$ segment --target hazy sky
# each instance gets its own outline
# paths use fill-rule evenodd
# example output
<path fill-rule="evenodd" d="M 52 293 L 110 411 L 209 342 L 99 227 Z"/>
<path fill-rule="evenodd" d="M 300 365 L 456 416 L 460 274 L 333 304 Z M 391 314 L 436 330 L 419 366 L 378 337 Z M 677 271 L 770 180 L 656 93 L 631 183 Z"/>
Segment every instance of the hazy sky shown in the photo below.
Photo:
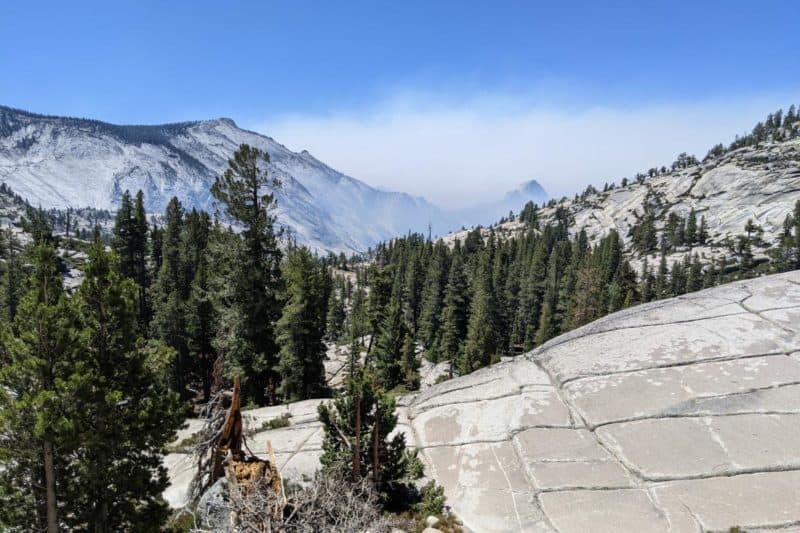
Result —
<path fill-rule="evenodd" d="M 793 24 L 800 19 L 800 1 L 784 1 L 476 2 L 466 1 L 344 2 L 270 1 L 153 1 L 83 2 L 6 2 L 0 15 L 0 104 L 51 114 L 91 117 L 116 123 L 152 123 L 229 116 L 243 126 L 269 134 L 293 149 L 308 149 L 325 162 L 373 185 L 423 195 L 443 205 L 456 206 L 498 196 L 521 181 L 535 178 L 553 194 L 566 194 L 658 164 L 668 164 L 680 150 L 703 155 L 711 144 L 732 139 L 770 111 L 800 100 L 800 49 Z"/>

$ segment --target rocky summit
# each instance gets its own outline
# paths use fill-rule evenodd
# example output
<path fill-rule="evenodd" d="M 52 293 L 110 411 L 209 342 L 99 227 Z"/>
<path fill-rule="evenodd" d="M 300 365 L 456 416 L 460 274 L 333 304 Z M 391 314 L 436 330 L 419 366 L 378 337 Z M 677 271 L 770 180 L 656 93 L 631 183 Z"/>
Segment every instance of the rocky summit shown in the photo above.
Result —
<path fill-rule="evenodd" d="M 800 271 L 739 282 L 622 311 L 561 336 L 523 356 L 435 386 L 399 400 L 400 427 L 426 464 L 426 473 L 444 486 L 449 503 L 468 529 L 475 531 L 556 531 L 564 533 L 590 531 L 727 531 L 735 525 L 750 531 L 797 528 L 800 519 Z M 315 419 L 317 400 L 248 412 L 256 424 L 290 412 L 291 426 L 251 436 L 253 450 L 263 450 L 268 438 L 275 447 L 285 476 L 296 478 L 314 473 L 320 453 L 322 431 Z M 190 459 L 170 455 L 174 485 L 168 496 L 179 505 Z"/>

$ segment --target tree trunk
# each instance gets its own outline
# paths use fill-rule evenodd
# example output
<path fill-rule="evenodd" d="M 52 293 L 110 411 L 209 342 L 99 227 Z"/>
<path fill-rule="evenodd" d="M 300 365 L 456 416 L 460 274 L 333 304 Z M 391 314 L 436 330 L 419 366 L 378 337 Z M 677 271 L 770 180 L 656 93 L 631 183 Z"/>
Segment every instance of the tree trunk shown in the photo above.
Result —
<path fill-rule="evenodd" d="M 356 403 L 355 437 L 355 441 L 353 453 L 353 480 L 354 482 L 360 479 L 360 459 L 361 446 L 360 442 L 361 436 L 361 400 L 357 395 L 355 399 Z"/>
<path fill-rule="evenodd" d="M 376 414 L 373 432 L 373 479 L 376 487 L 379 481 L 379 443 L 380 439 L 379 435 L 380 427 L 379 429 L 380 411 L 378 405 L 376 405 Z"/>
<path fill-rule="evenodd" d="M 44 460 L 46 491 L 46 507 L 47 529 L 47 533 L 58 533 L 57 510 L 55 488 L 55 480 L 54 457 L 53 447 L 51 442 L 46 440 L 44 443 Z"/>

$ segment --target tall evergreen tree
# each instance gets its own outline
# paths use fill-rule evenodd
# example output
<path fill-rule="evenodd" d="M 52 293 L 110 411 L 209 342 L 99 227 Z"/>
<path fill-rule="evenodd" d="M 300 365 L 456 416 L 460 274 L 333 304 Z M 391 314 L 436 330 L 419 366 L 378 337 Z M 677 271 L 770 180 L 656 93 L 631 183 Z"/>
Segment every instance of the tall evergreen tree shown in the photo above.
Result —
<path fill-rule="evenodd" d="M 345 321 L 347 317 L 343 295 L 340 296 L 340 291 L 332 290 L 329 299 L 327 307 L 326 328 L 325 338 L 330 341 L 337 341 L 346 338 L 344 329 Z"/>
<path fill-rule="evenodd" d="M 3 304 L 4 316 L 9 322 L 13 321 L 16 316 L 18 305 L 24 293 L 24 273 L 22 260 L 17 249 L 18 243 L 10 227 L 7 233 L 7 240 L 6 265 L 3 281 Z"/>
<path fill-rule="evenodd" d="M 448 281 L 443 301 L 442 323 L 439 343 L 436 352 L 438 359 L 453 362 L 461 356 L 462 345 L 467 329 L 468 303 L 468 288 L 466 276 L 463 268 L 460 253 L 454 252 L 448 276 Z"/>
<path fill-rule="evenodd" d="M 167 472 L 160 462 L 165 446 L 173 440 L 183 420 L 183 413 L 176 395 L 166 390 L 162 376 L 170 352 L 162 346 L 152 345 L 146 349 L 137 342 L 136 300 L 137 290 L 134 282 L 120 275 L 115 257 L 106 253 L 99 242 L 91 248 L 83 282 L 72 300 L 77 312 L 80 341 L 83 347 L 79 364 L 86 388 L 81 398 L 76 425 L 81 428 L 80 445 L 70 467 L 75 476 L 68 491 L 70 520 L 76 525 L 98 532 L 157 530 L 168 516 L 168 507 L 161 497 L 168 484 Z"/>
<path fill-rule="evenodd" d="M 74 454 L 76 445 L 75 410 L 80 409 L 75 392 L 81 383 L 81 367 L 75 363 L 79 348 L 69 305 L 63 294 L 61 278 L 56 269 L 55 252 L 51 244 L 41 243 L 33 249 L 33 271 L 29 279 L 29 291 L 22 300 L 13 327 L 2 331 L 2 347 L 5 363 L 0 369 L 0 459 L 3 463 L 0 478 L 0 529 L 57 532 L 71 511 L 64 489 L 70 481 L 68 462 Z"/>
<path fill-rule="evenodd" d="M 393 389 L 403 381 L 403 349 L 409 333 L 404 317 L 399 286 L 392 291 L 392 296 L 383 320 L 380 326 L 374 349 L 371 355 L 373 357 L 376 375 L 381 386 L 388 390 Z"/>
<path fill-rule="evenodd" d="M 694 245 L 698 240 L 698 232 L 697 219 L 696 214 L 693 208 L 692 208 L 689 214 L 686 224 L 685 237 L 686 243 L 690 246 Z"/>
<path fill-rule="evenodd" d="M 463 356 L 459 363 L 459 367 L 462 373 L 467 373 L 489 364 L 497 353 L 498 341 L 495 330 L 496 320 L 496 308 L 492 282 L 491 259 L 490 251 L 484 251 L 479 258 L 478 270 L 473 281 L 472 291 L 466 339 Z"/>
<path fill-rule="evenodd" d="M 183 251 L 184 215 L 183 207 L 177 198 L 173 198 L 168 204 L 165 214 L 165 223 L 162 243 L 161 266 L 153 291 L 155 310 L 152 326 L 153 336 L 175 350 L 176 354 L 172 369 L 172 387 L 187 399 L 189 394 L 188 386 L 192 369 L 188 345 L 186 301 L 189 295 L 189 284 L 187 280 Z"/>
<path fill-rule="evenodd" d="M 326 349 L 322 339 L 325 333 L 327 303 L 325 289 L 327 272 L 314 258 L 308 249 L 302 248 L 290 250 L 282 267 L 283 277 L 286 283 L 287 298 L 280 318 L 277 323 L 277 340 L 280 347 L 279 371 L 281 378 L 280 392 L 284 401 L 294 401 L 310 398 L 320 394 L 325 386 L 325 373 L 324 362 Z"/>
<path fill-rule="evenodd" d="M 112 248 L 119 259 L 119 267 L 122 274 L 130 278 L 134 278 L 134 250 L 133 207 L 131 201 L 130 191 L 126 190 L 121 197 L 119 208 L 117 212 L 113 231 Z"/>
<path fill-rule="evenodd" d="M 243 392 L 246 397 L 261 404 L 276 401 L 279 382 L 278 365 L 278 349 L 275 337 L 275 324 L 280 314 L 279 294 L 281 289 L 280 268 L 281 253 L 278 247 L 274 214 L 275 198 L 273 193 L 262 194 L 265 189 L 278 187 L 280 182 L 268 176 L 269 154 L 247 145 L 241 145 L 229 161 L 227 170 L 216 179 L 211 189 L 213 197 L 222 204 L 227 215 L 242 225 L 242 245 L 238 250 L 238 257 L 229 257 L 234 263 L 228 283 L 231 291 L 226 303 L 233 312 L 222 315 L 221 319 L 230 320 L 221 330 L 225 333 L 217 338 L 217 347 L 224 355 L 229 375 L 241 374 L 243 379 Z"/>
<path fill-rule="evenodd" d="M 133 209 L 133 220 L 131 225 L 132 233 L 132 240 L 131 238 L 133 263 L 132 262 L 133 278 L 139 288 L 139 295 L 137 308 L 138 312 L 138 318 L 141 328 L 146 328 L 151 318 L 151 312 L 148 291 L 150 282 L 148 270 L 148 239 L 149 229 L 144 204 L 144 195 L 140 189 L 136 196 Z"/>
<path fill-rule="evenodd" d="M 418 337 L 428 350 L 433 350 L 437 340 L 437 334 L 440 328 L 443 305 L 444 291 L 447 281 L 447 254 L 443 243 L 439 242 L 433 248 L 433 255 L 429 262 L 422 294 L 421 310 Z"/>

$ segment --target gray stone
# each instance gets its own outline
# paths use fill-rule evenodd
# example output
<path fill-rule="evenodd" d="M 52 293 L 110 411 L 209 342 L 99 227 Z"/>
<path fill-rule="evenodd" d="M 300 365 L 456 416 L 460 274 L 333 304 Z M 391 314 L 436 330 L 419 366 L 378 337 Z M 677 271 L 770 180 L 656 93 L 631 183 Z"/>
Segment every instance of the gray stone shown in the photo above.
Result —
<path fill-rule="evenodd" d="M 198 503 L 196 511 L 197 515 L 201 517 L 203 527 L 211 531 L 220 532 L 224 532 L 233 531 L 230 506 L 226 498 L 228 487 L 227 479 L 223 477 L 218 480 L 203 494 Z"/>

